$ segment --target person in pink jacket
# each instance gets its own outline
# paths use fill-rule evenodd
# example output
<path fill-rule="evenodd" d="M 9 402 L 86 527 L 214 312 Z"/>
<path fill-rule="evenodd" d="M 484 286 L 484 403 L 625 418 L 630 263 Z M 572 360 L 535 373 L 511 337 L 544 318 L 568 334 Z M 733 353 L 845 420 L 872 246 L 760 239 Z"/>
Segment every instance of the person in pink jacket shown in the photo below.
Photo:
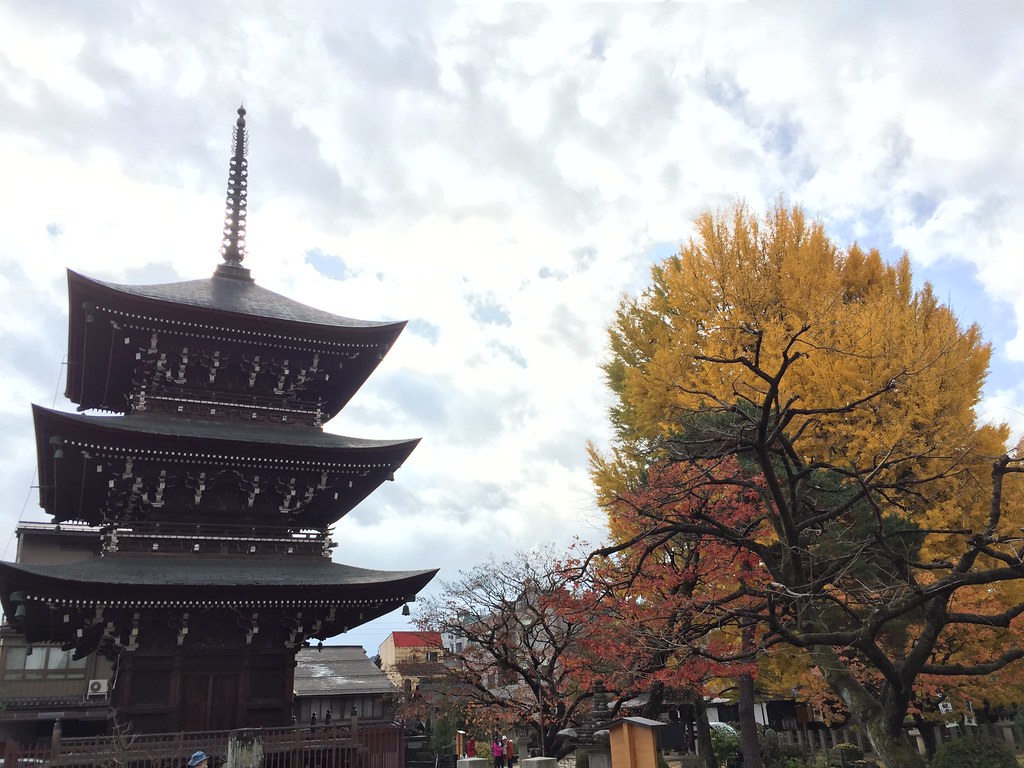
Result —
<path fill-rule="evenodd" d="M 497 736 L 495 736 L 492 743 L 492 754 L 495 768 L 504 768 L 504 750 L 500 740 Z"/>

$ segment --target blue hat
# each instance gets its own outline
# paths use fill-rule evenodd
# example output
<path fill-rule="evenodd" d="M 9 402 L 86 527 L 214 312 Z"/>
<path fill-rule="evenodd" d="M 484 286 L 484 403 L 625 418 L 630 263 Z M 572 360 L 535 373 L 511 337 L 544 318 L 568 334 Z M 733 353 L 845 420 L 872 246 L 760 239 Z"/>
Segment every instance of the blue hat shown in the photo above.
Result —
<path fill-rule="evenodd" d="M 193 768 L 203 761 L 208 760 L 208 756 L 202 751 L 196 751 L 190 758 L 188 764 L 188 768 Z"/>

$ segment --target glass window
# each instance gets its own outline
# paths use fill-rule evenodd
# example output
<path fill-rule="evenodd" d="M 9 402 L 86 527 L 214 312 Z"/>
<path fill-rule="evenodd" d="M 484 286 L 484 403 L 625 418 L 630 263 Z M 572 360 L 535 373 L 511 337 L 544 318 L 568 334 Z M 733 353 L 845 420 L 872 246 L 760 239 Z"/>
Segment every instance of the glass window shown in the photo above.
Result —
<path fill-rule="evenodd" d="M 70 679 L 84 679 L 88 661 L 88 655 L 76 660 L 73 657 L 73 652 L 68 652 L 67 677 Z"/>
<path fill-rule="evenodd" d="M 88 665 L 88 656 L 74 661 L 71 651 L 66 651 L 56 646 L 34 646 L 29 654 L 29 649 L 25 647 L 6 647 L 4 653 L 4 678 L 8 680 L 37 679 L 84 679 Z"/>
<path fill-rule="evenodd" d="M 23 670 L 25 666 L 26 649 L 23 647 L 7 647 L 5 657 L 5 669 L 10 670 Z"/>
<path fill-rule="evenodd" d="M 45 647 L 26 650 L 25 669 L 30 670 L 38 670 L 44 668 L 47 656 L 47 649 Z"/>
<path fill-rule="evenodd" d="M 30 654 L 26 650 L 25 669 L 25 675 L 27 679 L 36 679 L 42 677 L 42 670 L 46 667 L 47 649 L 43 647 L 41 648 L 34 648 Z"/>
<path fill-rule="evenodd" d="M 26 653 L 26 647 L 7 647 L 5 654 L 5 668 L 4 677 L 9 680 L 21 680 L 24 676 Z"/>

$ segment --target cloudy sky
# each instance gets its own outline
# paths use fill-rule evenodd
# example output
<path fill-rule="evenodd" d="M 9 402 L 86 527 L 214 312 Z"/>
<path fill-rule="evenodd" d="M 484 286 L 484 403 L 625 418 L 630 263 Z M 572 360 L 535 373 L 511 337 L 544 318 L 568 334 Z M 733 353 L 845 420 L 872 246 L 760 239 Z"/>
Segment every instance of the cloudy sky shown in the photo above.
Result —
<path fill-rule="evenodd" d="M 150 283 L 207 277 L 217 262 L 234 109 L 244 100 L 250 132 L 249 253 L 246 263 L 259 284 L 329 311 L 361 319 L 409 319 L 403 338 L 329 430 L 367 438 L 424 438 L 399 475 L 336 526 L 339 561 L 392 569 L 441 567 L 441 579 L 542 543 L 601 539 L 602 529 L 586 474 L 585 441 L 606 444 L 605 331 L 620 296 L 643 289 L 652 263 L 677 249 L 697 212 L 743 198 L 757 210 L 781 194 L 804 205 L 843 245 L 855 239 L 892 257 L 909 250 L 917 278 L 930 281 L 966 322 L 980 322 L 995 351 L 982 417 L 1024 427 L 1024 56 L 1024 3 L 982 2 L 872 5 L 857 3 L 466 4 L 366 2 L 55 2 L 0 4 L 0 366 L 0 535 L 12 560 L 17 520 L 39 520 L 29 403 L 71 409 L 62 396 L 67 314 L 65 268 L 115 282 Z M 336 639 L 375 650 L 389 631 L 408 627 L 397 613 Z"/>

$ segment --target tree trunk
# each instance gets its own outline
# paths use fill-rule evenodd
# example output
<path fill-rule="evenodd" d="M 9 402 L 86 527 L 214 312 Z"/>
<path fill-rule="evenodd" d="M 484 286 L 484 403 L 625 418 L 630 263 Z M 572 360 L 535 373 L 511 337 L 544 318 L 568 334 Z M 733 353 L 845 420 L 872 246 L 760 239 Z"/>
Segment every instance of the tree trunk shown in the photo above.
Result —
<path fill-rule="evenodd" d="M 641 716 L 654 720 L 658 719 L 661 713 L 664 702 L 664 684 L 660 681 L 655 681 L 651 686 L 648 700 L 641 712 Z"/>
<path fill-rule="evenodd" d="M 748 674 L 741 674 L 738 679 L 739 691 L 739 717 L 741 748 L 744 768 L 762 768 L 763 764 L 758 737 L 756 720 L 754 711 L 755 703 L 755 687 L 753 675 Z"/>
<path fill-rule="evenodd" d="M 916 726 L 920 733 L 925 746 L 927 756 L 930 761 L 934 755 L 937 747 L 935 735 L 932 724 L 927 723 L 920 714 L 914 713 L 914 721 Z"/>
<path fill-rule="evenodd" d="M 877 757 L 886 768 L 925 768 L 927 764 L 925 760 L 911 744 L 907 737 L 902 731 L 895 735 L 888 733 L 884 725 L 883 718 L 879 717 L 870 720 L 862 725 Z"/>
<path fill-rule="evenodd" d="M 927 768 L 926 761 L 911 744 L 902 728 L 902 718 L 894 718 L 891 713 L 886 713 L 878 702 L 858 682 L 832 648 L 820 646 L 810 649 L 812 659 L 830 687 L 841 699 L 864 731 L 877 757 L 886 768 Z M 895 722 L 898 726 L 891 730 L 888 724 Z"/>
<path fill-rule="evenodd" d="M 739 718 L 741 751 L 744 768 L 763 768 L 761 753 L 754 710 L 755 704 L 755 684 L 753 675 L 748 673 L 739 674 L 738 684 L 739 688 Z M 743 625 L 741 632 L 741 640 L 743 651 L 747 653 L 753 653 L 753 637 L 752 628 L 748 625 Z M 750 567 L 745 562 L 742 566 L 743 573 L 749 571 Z"/>
<path fill-rule="evenodd" d="M 703 697 L 698 693 L 693 700 L 696 725 L 698 750 L 705 768 L 718 768 L 711 739 L 707 710 Z"/>

